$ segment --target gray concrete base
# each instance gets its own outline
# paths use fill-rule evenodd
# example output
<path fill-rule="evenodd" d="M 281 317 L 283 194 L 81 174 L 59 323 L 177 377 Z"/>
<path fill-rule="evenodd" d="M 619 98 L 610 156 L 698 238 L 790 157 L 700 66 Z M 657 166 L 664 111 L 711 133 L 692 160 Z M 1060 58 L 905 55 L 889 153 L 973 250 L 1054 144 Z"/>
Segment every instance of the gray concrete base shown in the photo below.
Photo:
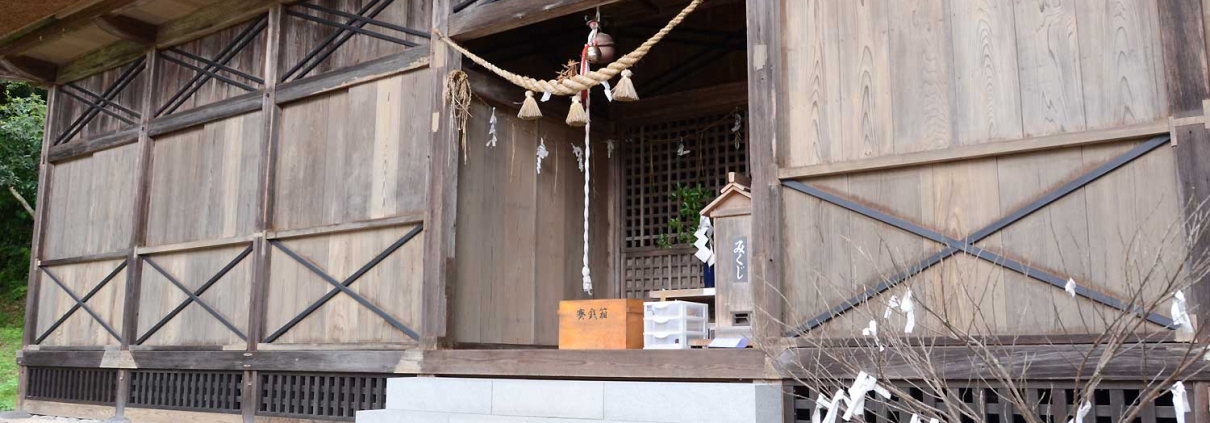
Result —
<path fill-rule="evenodd" d="M 131 423 L 131 420 L 125 417 L 114 416 L 102 421 L 102 423 Z"/>
<path fill-rule="evenodd" d="M 21 411 L 9 411 L 7 412 L 0 412 L 0 419 L 27 419 L 33 417 L 29 413 Z"/>
<path fill-rule="evenodd" d="M 413 422 L 418 423 L 612 423 L 633 422 L 656 423 L 782 423 L 786 397 L 779 384 L 742 383 L 633 382 L 548 380 L 430 378 L 397 378 L 388 380 L 386 410 L 358 412 L 357 423 Z"/>

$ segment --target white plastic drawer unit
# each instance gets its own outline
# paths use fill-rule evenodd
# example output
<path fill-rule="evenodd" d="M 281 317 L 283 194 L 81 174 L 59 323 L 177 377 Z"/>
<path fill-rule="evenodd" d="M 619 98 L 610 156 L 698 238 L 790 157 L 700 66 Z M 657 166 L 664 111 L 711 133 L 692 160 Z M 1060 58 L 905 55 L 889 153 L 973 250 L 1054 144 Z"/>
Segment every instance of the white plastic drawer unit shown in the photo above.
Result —
<path fill-rule="evenodd" d="M 690 341 L 694 339 L 706 339 L 706 332 L 664 332 L 650 333 L 644 333 L 644 349 L 691 349 Z"/>
<path fill-rule="evenodd" d="M 708 318 L 708 304 L 681 301 L 668 301 L 664 302 L 648 302 L 644 303 L 644 318 L 659 317 L 686 318 L 688 317 Z"/>
<path fill-rule="evenodd" d="M 708 332 L 708 322 L 706 318 L 702 317 L 646 317 L 644 320 L 644 333 L 651 333 L 682 332 L 699 332 L 704 333 Z"/>

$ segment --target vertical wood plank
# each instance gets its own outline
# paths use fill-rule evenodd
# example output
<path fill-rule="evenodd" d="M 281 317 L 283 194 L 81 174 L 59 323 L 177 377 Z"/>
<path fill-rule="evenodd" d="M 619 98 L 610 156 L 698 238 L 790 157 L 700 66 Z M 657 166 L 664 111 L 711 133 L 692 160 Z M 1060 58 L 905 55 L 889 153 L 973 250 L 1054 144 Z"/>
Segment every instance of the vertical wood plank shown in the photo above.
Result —
<path fill-rule="evenodd" d="M 992 0 L 951 1 L 951 16 L 956 102 L 957 143 L 963 145 L 999 140 L 1021 138 L 1022 125 L 1014 8 L 1007 2 Z"/>
<path fill-rule="evenodd" d="M 788 106 L 787 136 L 778 147 L 779 151 L 785 151 L 785 166 L 798 166 L 832 162 L 842 159 L 840 124 L 842 94 L 840 73 L 839 34 L 837 5 L 853 3 L 822 0 L 786 1 L 784 8 L 787 21 L 796 23 L 785 27 L 784 48 L 786 64 L 786 89 L 796 95 L 787 96 Z M 777 50 L 770 50 L 761 54 L 782 56 Z"/>
<path fill-rule="evenodd" d="M 1083 79 L 1081 73 L 1080 40 L 1076 16 L 1076 1 L 1064 0 L 1022 0 L 1016 2 L 1015 15 L 1021 99 L 1023 136 L 1037 136 L 1085 130 Z"/>
<path fill-rule="evenodd" d="M 955 113 L 953 56 L 951 43 L 950 17 L 945 6 L 951 2 L 943 0 L 909 0 L 894 2 L 890 14 L 899 18 L 890 20 L 891 42 L 891 67 L 896 70 L 892 75 L 892 85 L 899 88 L 893 98 L 893 110 L 895 134 L 895 153 L 899 154 L 947 147 L 955 143 Z"/>
<path fill-rule="evenodd" d="M 1162 83 L 1158 82 L 1155 58 L 1151 42 L 1157 32 L 1152 23 L 1153 16 L 1147 0 L 1097 0 L 1075 2 L 1079 36 L 1085 109 L 1088 129 L 1105 128 L 1152 121 L 1166 116 Z"/>
<path fill-rule="evenodd" d="M 843 111 L 840 117 L 842 137 L 833 142 L 841 145 L 844 161 L 886 155 L 894 152 L 893 139 L 892 92 L 891 75 L 894 71 L 890 65 L 891 47 L 889 36 L 890 20 L 899 18 L 889 16 L 890 3 L 877 1 L 862 2 L 846 1 L 837 3 L 840 10 L 837 26 L 840 33 L 840 72 L 831 78 L 840 80 Z"/>
<path fill-rule="evenodd" d="M 444 83 L 447 73 L 461 68 L 461 56 L 441 43 L 432 43 L 430 65 L 432 93 L 432 131 L 428 194 L 428 205 L 425 218 L 424 254 L 426 265 L 424 271 L 422 318 L 422 348 L 435 349 L 446 342 L 449 317 L 448 306 L 449 290 L 455 282 L 455 224 L 457 213 L 458 164 L 457 133 L 452 120 L 452 109 L 445 99 Z M 432 5 L 432 28 L 448 32 L 448 20 L 452 10 L 450 0 L 433 0 Z"/>
<path fill-rule="evenodd" d="M 776 173 L 781 162 L 778 157 L 778 143 L 785 138 L 786 130 L 780 122 L 785 122 L 786 112 L 779 104 L 787 104 L 782 61 L 782 33 L 783 1 L 750 2 L 746 8 L 748 48 L 748 71 L 750 131 L 749 155 L 753 180 L 753 258 L 753 298 L 757 310 L 753 329 L 758 346 L 766 340 L 780 338 L 780 328 L 776 321 L 782 317 L 782 300 L 777 294 L 782 286 L 781 269 L 781 229 L 782 220 L 781 187 Z"/>

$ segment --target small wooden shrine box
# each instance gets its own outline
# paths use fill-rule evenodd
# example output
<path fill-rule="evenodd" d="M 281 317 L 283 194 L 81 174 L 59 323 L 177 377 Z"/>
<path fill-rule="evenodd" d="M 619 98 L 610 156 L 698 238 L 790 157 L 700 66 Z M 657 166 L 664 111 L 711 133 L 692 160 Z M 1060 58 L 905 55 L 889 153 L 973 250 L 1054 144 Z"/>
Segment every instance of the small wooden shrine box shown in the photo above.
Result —
<path fill-rule="evenodd" d="M 721 191 L 720 195 L 703 209 L 701 214 L 711 219 L 714 230 L 714 247 L 716 256 L 715 273 L 716 298 L 714 312 L 717 332 L 721 335 L 729 332 L 749 335 L 754 312 L 753 308 L 751 280 L 749 276 L 750 263 L 751 207 L 751 194 L 743 179 L 734 173 L 728 173 L 729 182 Z"/>
<path fill-rule="evenodd" d="M 643 301 L 636 299 L 601 299 L 597 300 L 579 300 L 561 301 L 559 307 L 559 349 L 642 349 L 644 345 L 643 333 L 644 329 L 644 320 Z"/>

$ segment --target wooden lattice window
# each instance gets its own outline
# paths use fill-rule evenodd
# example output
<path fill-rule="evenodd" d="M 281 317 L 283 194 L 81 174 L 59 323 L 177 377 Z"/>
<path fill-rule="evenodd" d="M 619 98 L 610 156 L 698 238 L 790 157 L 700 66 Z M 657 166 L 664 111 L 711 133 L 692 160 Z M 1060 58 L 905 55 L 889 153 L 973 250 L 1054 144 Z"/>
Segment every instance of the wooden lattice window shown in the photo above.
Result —
<path fill-rule="evenodd" d="M 137 370 L 130 373 L 131 385 L 128 404 L 133 407 L 169 409 L 176 410 L 236 413 L 240 413 L 243 393 L 243 374 L 239 372 L 205 372 L 149 370 Z"/>
<path fill-rule="evenodd" d="M 702 286 L 700 263 L 691 256 L 695 250 L 689 245 L 677 243 L 669 228 L 668 221 L 679 214 L 679 206 L 671 194 L 680 186 L 700 186 L 716 193 L 726 184 L 729 171 L 745 175 L 748 171 L 746 127 L 743 121 L 746 117 L 741 110 L 731 112 L 705 115 L 629 128 L 624 139 L 625 165 L 623 194 L 625 211 L 624 250 L 626 273 L 625 296 L 629 298 L 644 298 L 649 290 L 697 288 Z M 672 248 L 661 248 L 658 241 L 665 236 L 674 244 Z"/>
<path fill-rule="evenodd" d="M 28 372 L 27 398 L 31 399 L 96 404 L 112 404 L 116 402 L 118 371 L 113 369 L 55 368 L 35 367 L 29 367 Z"/>
<path fill-rule="evenodd" d="M 285 417 L 318 418 L 328 420 L 338 420 L 353 421 L 356 412 L 363 410 L 376 410 L 385 408 L 387 375 L 346 374 L 276 373 L 261 372 L 260 377 L 259 408 L 258 415 Z"/>

